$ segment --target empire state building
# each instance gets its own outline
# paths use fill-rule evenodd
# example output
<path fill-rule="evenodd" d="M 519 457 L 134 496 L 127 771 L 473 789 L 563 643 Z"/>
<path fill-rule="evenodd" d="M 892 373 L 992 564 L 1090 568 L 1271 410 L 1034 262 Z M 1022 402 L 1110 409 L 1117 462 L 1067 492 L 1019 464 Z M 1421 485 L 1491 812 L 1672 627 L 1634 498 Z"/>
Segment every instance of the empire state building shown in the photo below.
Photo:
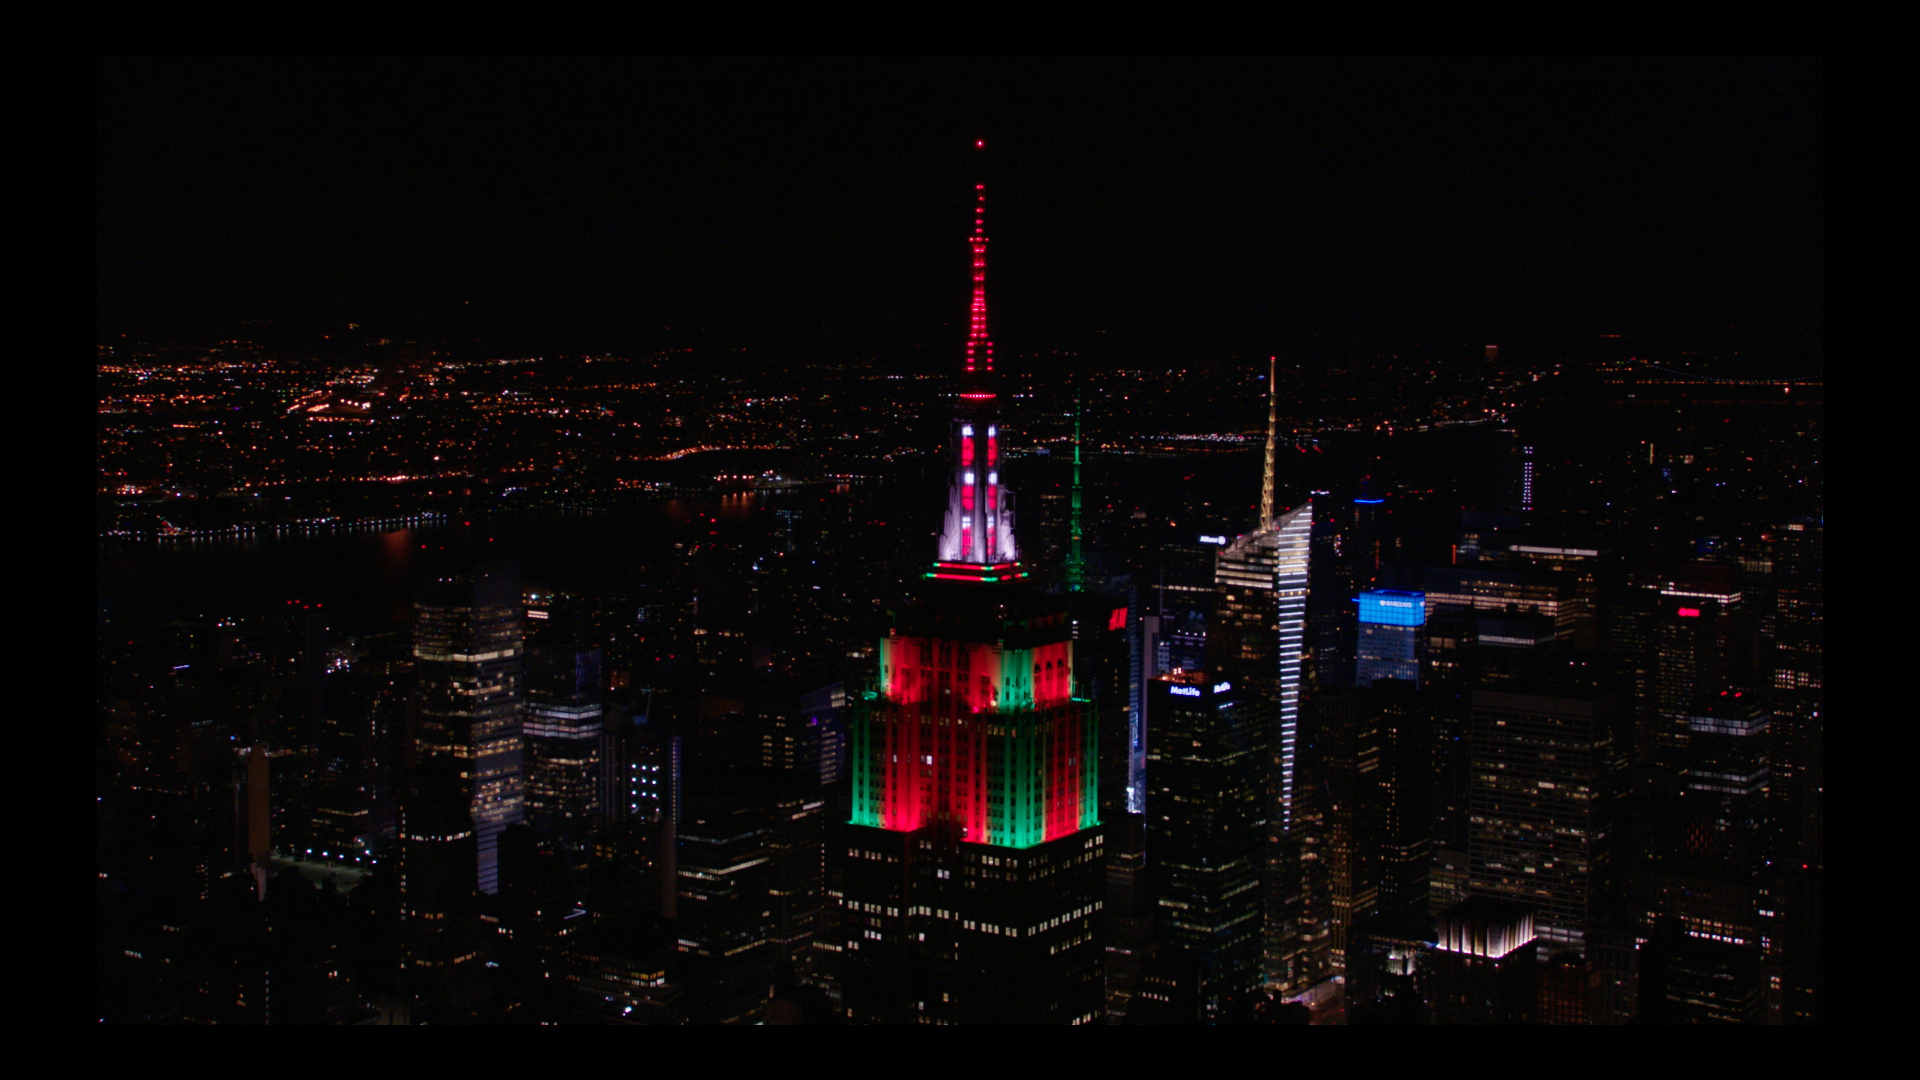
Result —
<path fill-rule="evenodd" d="M 1070 619 L 1033 585 L 1019 559 L 1011 494 L 1001 481 L 1002 454 L 992 346 L 987 327 L 985 189 L 977 186 L 972 233 L 973 308 L 951 446 L 951 476 L 936 559 L 879 644 L 877 683 L 857 700 L 848 732 L 852 804 L 844 898 L 847 933 L 845 1003 L 854 1021 L 888 1023 L 1091 1023 L 1102 1013 L 1101 952 L 1094 938 L 1104 871 L 1104 840 L 1097 814 L 1097 730 L 1092 703 L 1075 693 Z"/>

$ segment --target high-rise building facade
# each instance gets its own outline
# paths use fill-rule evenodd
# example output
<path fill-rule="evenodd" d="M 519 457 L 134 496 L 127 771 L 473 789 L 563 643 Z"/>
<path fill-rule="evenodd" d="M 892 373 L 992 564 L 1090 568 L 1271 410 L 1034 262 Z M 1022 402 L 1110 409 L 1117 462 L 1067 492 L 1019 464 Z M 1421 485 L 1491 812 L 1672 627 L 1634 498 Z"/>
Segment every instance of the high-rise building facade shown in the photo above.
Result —
<path fill-rule="evenodd" d="M 522 769 L 523 671 L 522 602 L 517 563 L 491 562 L 438 572 L 415 604 L 414 649 L 417 676 L 418 714 L 415 754 L 420 762 L 451 761 L 468 787 L 472 817 L 478 843 L 477 884 L 481 892 L 494 893 L 498 887 L 498 837 L 503 829 L 524 819 L 524 786 Z"/>
<path fill-rule="evenodd" d="M 1814 690 L 1822 689 L 1824 644 L 1824 521 L 1816 518 L 1787 523 L 1777 538 L 1772 570 L 1775 603 L 1774 622 L 1774 686 L 1779 689 Z"/>
<path fill-rule="evenodd" d="M 1472 783 L 1469 849 L 1472 893 L 1522 905 L 1533 910 L 1540 939 L 1550 944 L 1584 950 L 1588 930 L 1598 922 L 1612 866 L 1614 813 L 1618 785 L 1612 694 L 1591 688 L 1569 687 L 1532 690 L 1475 690 L 1472 699 Z"/>
<path fill-rule="evenodd" d="M 1156 728 L 1149 746 L 1146 833 L 1147 868 L 1153 915 L 1163 944 L 1182 949 L 1201 960 L 1205 1009 L 1216 1015 L 1224 995 L 1253 993 L 1261 986 L 1262 898 L 1266 806 L 1263 795 L 1268 741 L 1260 712 L 1229 681 L 1198 672 L 1175 672 L 1157 678 L 1151 688 Z"/>
<path fill-rule="evenodd" d="M 1267 836 L 1264 844 L 1262 962 L 1266 984 L 1301 990 L 1318 979 L 1320 964 L 1307 958 L 1324 948 L 1321 920 L 1313 909 L 1308 846 L 1313 839 L 1302 828 L 1299 782 L 1300 715 L 1306 658 L 1310 551 L 1314 520 L 1311 500 L 1283 513 L 1275 509 L 1276 390 L 1270 372 L 1268 438 L 1260 509 L 1255 528 L 1224 545 L 1214 559 L 1214 608 L 1206 636 L 1207 667 L 1216 680 L 1234 685 L 1246 728 L 1265 760 L 1263 821 Z M 1146 744 L 1154 746 L 1151 719 Z"/>
<path fill-rule="evenodd" d="M 1328 888 L 1329 962 L 1336 970 L 1345 971 L 1349 933 L 1356 923 L 1375 914 L 1378 902 L 1381 843 L 1384 835 L 1381 792 L 1384 741 L 1379 697 L 1352 687 L 1328 687 L 1318 692 L 1315 707 L 1323 750 L 1321 774 L 1327 791 L 1322 850 Z"/>
<path fill-rule="evenodd" d="M 603 722 L 600 649 L 563 646 L 533 646 L 527 652 L 527 700 L 524 724 L 527 822 L 568 840 L 570 848 L 576 848 L 600 817 Z"/>
<path fill-rule="evenodd" d="M 1420 666 L 1419 643 L 1420 632 L 1425 623 L 1425 593 L 1390 590 L 1371 590 L 1360 594 L 1358 601 L 1358 632 L 1356 652 L 1356 686 L 1367 687 L 1378 679 L 1395 679 L 1418 684 Z"/>
<path fill-rule="evenodd" d="M 482 976 L 475 880 L 478 846 L 471 814 L 472 790 L 452 758 L 441 758 L 404 774 L 399 784 L 398 813 L 399 864 L 398 877 L 400 983 L 418 1019 L 457 1020 L 478 1001 Z"/>
<path fill-rule="evenodd" d="M 1304 989 L 1324 975 L 1325 927 L 1309 865 L 1309 827 L 1302 800 L 1300 768 L 1300 718 L 1307 654 L 1307 609 L 1313 504 L 1309 501 L 1271 520 L 1274 549 L 1274 641 L 1278 688 L 1268 766 L 1268 827 L 1267 905 L 1264 956 L 1267 984 L 1287 990 Z"/>
<path fill-rule="evenodd" d="M 910 605 L 895 614 L 878 650 L 878 684 L 854 702 L 848 733 L 851 810 L 844 881 L 845 1005 L 856 1021 L 941 1023 L 1091 1023 L 1103 1014 L 1100 950 L 1094 937 L 1104 884 L 1103 838 L 1098 817 L 1097 719 L 1091 703 L 1075 695 L 1069 615 L 1030 585 L 1014 538 L 1012 497 L 1004 485 L 985 288 L 984 187 L 977 189 L 973 251 L 973 311 L 953 437 L 951 480 L 936 561 Z"/>

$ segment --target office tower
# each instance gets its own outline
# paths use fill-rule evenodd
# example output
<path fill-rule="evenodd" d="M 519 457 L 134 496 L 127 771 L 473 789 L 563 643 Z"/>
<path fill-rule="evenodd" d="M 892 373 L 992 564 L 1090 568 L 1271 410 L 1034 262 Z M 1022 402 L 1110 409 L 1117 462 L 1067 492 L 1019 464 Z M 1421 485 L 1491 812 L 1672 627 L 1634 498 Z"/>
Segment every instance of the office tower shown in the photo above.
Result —
<path fill-rule="evenodd" d="M 1614 697 L 1596 688 L 1571 686 L 1533 691 L 1476 689 L 1472 699 L 1472 787 L 1469 850 L 1472 893 L 1520 903 L 1534 912 L 1542 942 L 1583 951 L 1586 933 L 1598 921 L 1609 881 L 1618 775 L 1613 738 Z"/>
<path fill-rule="evenodd" d="M 575 997 L 578 1022 L 596 1025 L 645 1026 L 671 1026 L 689 1023 L 690 1005 L 686 975 L 677 968 L 678 956 L 670 945 L 612 928 L 598 933 L 573 949 L 579 975 Z"/>
<path fill-rule="evenodd" d="M 1275 645 L 1278 674 L 1278 694 L 1268 767 L 1268 846 L 1266 926 L 1264 952 L 1267 983 L 1285 990 L 1302 990 L 1325 975 L 1326 925 L 1311 858 L 1312 823 L 1301 798 L 1300 711 L 1305 672 L 1309 558 L 1313 511 L 1310 501 L 1274 519 L 1268 527 L 1274 538 Z"/>
<path fill-rule="evenodd" d="M 1536 930 L 1534 913 L 1526 905 L 1482 897 L 1473 897 L 1437 915 L 1437 942 L 1423 959 L 1418 975 L 1420 992 L 1428 999 L 1434 1024 L 1516 1024 L 1532 1022 L 1537 994 Z"/>
<path fill-rule="evenodd" d="M 689 768 L 688 786 L 677 835 L 678 947 L 699 973 L 691 1014 L 696 1023 L 747 1024 L 762 1022 L 772 974 L 769 806 L 758 779 L 739 768 L 725 749 L 709 755 L 696 750 Z"/>
<path fill-rule="evenodd" d="M 483 984 L 474 882 L 478 865 L 478 840 L 472 817 L 472 788 L 451 756 L 438 758 L 404 774 L 398 788 L 399 837 L 398 900 L 400 927 L 401 991 L 409 998 L 414 1020 L 456 1020 L 466 1015 L 480 1000 Z"/>
<path fill-rule="evenodd" d="M 593 837 L 590 896 L 599 896 L 590 904 L 595 918 L 674 917 L 677 913 L 677 831 L 684 799 L 685 744 L 680 733 L 668 727 L 660 696 L 648 691 L 632 700 L 633 713 L 616 703 L 605 716 L 602 749 L 601 821 Z"/>
<path fill-rule="evenodd" d="M 1677 793 L 1664 803 L 1665 830 L 1654 834 L 1655 845 L 1646 872 L 1646 918 L 1655 925 L 1672 921 L 1679 933 L 1728 948 L 1704 949 L 1668 942 L 1646 946 L 1659 958 L 1681 963 L 1673 972 L 1716 986 L 1714 997 L 1734 996 L 1736 1012 L 1765 999 L 1761 968 L 1769 907 L 1761 898 L 1774 877 L 1761 875 L 1777 838 L 1768 834 L 1766 812 L 1770 712 L 1756 691 L 1730 689 L 1699 697 L 1688 710 L 1689 740 Z M 1658 1019 L 1669 1004 L 1661 996 L 1671 993 L 1676 1001 L 1694 998 L 1699 987 L 1677 990 L 1646 978 L 1643 949 L 1642 1009 L 1647 1019 Z M 1696 970 L 1701 962 L 1725 967 L 1715 976 Z M 1728 981 L 1749 980 L 1753 985 L 1732 989 Z"/>
<path fill-rule="evenodd" d="M 1355 674 L 1356 617 L 1352 599 L 1358 591 L 1372 584 L 1371 558 L 1363 573 L 1357 532 L 1360 525 L 1358 511 L 1373 511 L 1373 505 L 1358 506 L 1327 499 L 1325 505 L 1334 509 L 1319 515 L 1312 524 L 1311 557 L 1311 601 L 1307 615 L 1311 662 L 1310 677 L 1314 685 L 1353 685 Z"/>
<path fill-rule="evenodd" d="M 1365 687 L 1380 679 L 1395 679 L 1418 684 L 1420 663 L 1418 638 L 1425 623 L 1425 597 L 1424 593 L 1390 590 L 1370 590 L 1359 595 L 1355 685 Z"/>
<path fill-rule="evenodd" d="M 323 779 L 315 804 L 310 828 L 314 849 L 325 858 L 355 862 L 366 862 L 376 840 L 394 836 L 395 818 L 393 761 L 395 734 L 404 726 L 405 690 L 395 671 L 376 669 L 395 666 L 390 658 L 386 663 L 361 661 L 354 669 L 330 675 L 321 729 L 320 773 Z"/>
<path fill-rule="evenodd" d="M 811 776 L 818 785 L 831 786 L 845 779 L 845 715 L 849 698 L 843 681 L 798 677 L 772 678 L 751 686 L 738 708 L 749 716 L 759 744 L 759 765 L 780 775 Z"/>
<path fill-rule="evenodd" d="M 1824 521 L 1817 518 L 1788 523 L 1777 535 L 1772 571 L 1775 601 L 1774 624 L 1774 687 L 1791 690 L 1819 690 L 1823 684 L 1824 623 Z"/>
<path fill-rule="evenodd" d="M 1436 847 L 1433 854 L 1429 882 L 1429 911 L 1434 914 L 1469 898 L 1471 894 L 1470 856 L 1467 850 Z"/>
<path fill-rule="evenodd" d="M 1671 917 L 1657 919 L 1639 955 L 1639 1018 L 1644 1023 L 1686 1025 L 1735 1025 L 1764 1023 L 1766 1008 L 1761 951 L 1756 943 L 1737 943 L 1712 940 L 1689 932 L 1681 919 Z"/>
<path fill-rule="evenodd" d="M 1823 870 L 1817 865 L 1804 865 L 1794 862 L 1762 875 L 1758 895 L 1762 923 L 1768 1022 L 1789 1025 L 1824 1023 L 1824 903 Z"/>
<path fill-rule="evenodd" d="M 1373 933 L 1384 940 L 1403 940 L 1425 924 L 1431 899 L 1432 849 L 1432 717 L 1430 705 L 1412 683 L 1382 679 L 1368 689 L 1337 687 L 1320 690 L 1312 705 L 1321 750 L 1320 777 L 1327 801 L 1321 829 L 1320 859 L 1327 879 L 1328 960 L 1337 972 L 1350 970 L 1355 960 L 1355 935 L 1360 924 L 1374 919 Z M 1466 898 L 1463 882 L 1457 899 Z"/>
<path fill-rule="evenodd" d="M 1743 598 L 1730 567 L 1697 563 L 1649 564 L 1637 567 L 1631 609 L 1620 636 L 1623 649 L 1635 658 L 1640 703 L 1636 717 L 1634 755 L 1636 764 L 1657 766 L 1673 772 L 1685 767 L 1685 749 L 1689 743 L 1688 708 L 1700 693 L 1719 688 L 1750 665 L 1752 627 L 1746 624 Z"/>
<path fill-rule="evenodd" d="M 1263 791 L 1269 747 L 1261 713 L 1232 683 L 1200 672 L 1179 672 L 1160 676 L 1151 686 L 1155 731 L 1148 748 L 1146 846 L 1149 889 L 1162 947 L 1179 948 L 1201 961 L 1203 1007 L 1209 1015 L 1218 1015 L 1224 997 L 1254 993 L 1262 984 L 1261 951 L 1263 924 L 1260 887 L 1264 873 L 1265 808 Z"/>
<path fill-rule="evenodd" d="M 577 856 L 584 854 L 583 840 L 600 816 L 601 746 L 604 738 L 600 649 L 561 645 L 528 647 L 526 658 L 526 713 L 523 727 L 526 777 L 525 821 L 552 833 Z"/>
<path fill-rule="evenodd" d="M 1552 955 L 1539 970 L 1535 1012 L 1536 1022 L 1546 1026 L 1585 1026 L 1596 1022 L 1595 1006 L 1602 998 L 1603 971 L 1596 964 L 1575 953 L 1563 952 Z"/>
<path fill-rule="evenodd" d="M 1133 594 L 1125 582 L 1105 581 L 1089 582 L 1085 591 L 1065 597 L 1073 638 L 1075 694 L 1093 701 L 1099 715 L 1099 813 L 1102 821 L 1115 821 L 1132 810 L 1128 784 L 1133 772 L 1134 720 L 1132 680 L 1136 672 L 1135 637 L 1130 631 Z M 1144 765 L 1144 738 L 1140 744 Z"/>
<path fill-rule="evenodd" d="M 1311 501 L 1276 516 L 1274 498 L 1276 391 L 1269 376 L 1269 434 L 1260 513 L 1254 529 L 1222 547 L 1214 559 L 1214 610 L 1206 639 L 1207 667 L 1216 679 L 1234 685 L 1243 709 L 1255 715 L 1251 726 L 1266 758 L 1264 823 L 1268 834 L 1262 890 L 1266 895 L 1262 951 L 1265 982 L 1292 990 L 1303 988 L 1319 978 L 1321 963 L 1309 959 L 1324 948 L 1324 933 L 1312 908 L 1307 846 L 1311 843 L 1299 805 L 1299 719 L 1306 653 L 1309 569 L 1314 520 Z M 1154 745 L 1150 718 L 1147 744 Z"/>
<path fill-rule="evenodd" d="M 1381 787 L 1383 738 L 1379 697 L 1352 687 L 1329 687 L 1318 691 L 1312 706 L 1322 751 L 1321 774 L 1327 792 L 1322 851 L 1328 887 L 1329 962 L 1335 972 L 1344 972 L 1349 932 L 1355 922 L 1375 915 L 1378 896 L 1378 875 L 1383 834 Z"/>
<path fill-rule="evenodd" d="M 1713 859 L 1747 872 L 1756 869 L 1769 848 L 1766 807 L 1770 779 L 1769 726 L 1773 714 L 1758 691 L 1727 689 L 1697 698 L 1688 715 L 1690 746 L 1682 782 L 1680 817 L 1685 823 L 1684 849 L 1696 857 Z"/>
<path fill-rule="evenodd" d="M 761 632 L 765 623 L 760 617 L 757 583 L 748 575 L 715 573 L 699 585 L 695 597 L 693 639 L 698 685 L 702 691 L 723 691 L 745 673 L 767 665 L 769 660 L 768 643 Z"/>
<path fill-rule="evenodd" d="M 1106 889 L 1102 922 L 1105 954 L 1105 990 L 1108 1023 L 1126 1018 L 1144 966 L 1154 952 L 1154 919 L 1146 872 L 1144 815 L 1123 814 L 1108 833 Z"/>
<path fill-rule="evenodd" d="M 264 899 L 271 843 L 270 755 L 266 744 L 237 748 L 235 771 L 235 837 L 233 845 L 236 864 L 252 878 L 257 899 Z"/>
<path fill-rule="evenodd" d="M 629 714 L 619 709 L 604 718 L 601 755 L 603 765 L 599 801 L 602 824 L 609 827 L 627 821 L 658 823 L 672 819 L 678 794 L 682 759 L 681 737 L 647 713 Z"/>
<path fill-rule="evenodd" d="M 1162 947 L 1156 951 L 1141 972 L 1124 1022 L 1130 1026 L 1199 1025 L 1209 1022 L 1209 1014 L 1206 990 L 1210 970 L 1203 959 L 1177 947 Z"/>
<path fill-rule="evenodd" d="M 1560 535 L 1545 535 L 1535 532 L 1501 537 L 1498 542 L 1504 544 L 1503 561 L 1512 568 L 1565 575 L 1570 580 L 1573 597 L 1578 603 L 1574 619 L 1573 643 L 1577 648 L 1592 649 L 1599 645 L 1602 573 L 1604 569 L 1617 561 L 1617 552 L 1602 542 L 1581 539 L 1576 541 Z"/>
<path fill-rule="evenodd" d="M 844 721 L 847 697 L 843 682 L 796 678 L 775 680 L 756 688 L 744 705 L 759 744 L 759 766 L 770 802 L 768 822 L 769 937 L 775 963 L 787 965 L 799 982 L 813 984 L 826 954 L 837 952 L 837 942 L 828 942 L 834 922 L 827 910 L 827 853 L 830 839 L 839 847 L 841 830 L 829 820 L 830 808 L 839 801 L 844 771 Z"/>
<path fill-rule="evenodd" d="M 973 310 L 953 441 L 951 482 L 937 561 L 878 646 L 878 685 L 855 702 L 848 741 L 852 807 L 843 909 L 847 934 L 845 1004 L 854 1020 L 939 1023 L 1090 1023 L 1102 1015 L 1101 956 L 1093 933 L 1104 883 L 1103 838 L 1097 814 L 1097 728 L 1092 703 L 1074 696 L 1070 618 L 1029 585 L 1015 539 L 1011 500 L 1003 487 L 992 348 L 986 324 L 984 187 L 977 188 L 973 256 Z"/>
<path fill-rule="evenodd" d="M 1417 980 L 1437 939 L 1434 919 L 1423 912 L 1417 915 L 1378 915 L 1356 922 L 1348 931 L 1344 975 L 1348 1025 L 1382 1024 L 1413 1025 L 1431 1022 L 1418 993 Z"/>
<path fill-rule="evenodd" d="M 522 603 L 516 563 L 496 561 L 438 572 L 415 603 L 414 645 L 418 701 L 415 756 L 419 762 L 450 761 L 469 788 L 470 811 L 477 838 L 477 886 L 490 894 L 498 889 L 497 842 L 502 829 L 523 819 L 524 799 L 522 764 Z"/>
<path fill-rule="evenodd" d="M 1782 864 L 1804 865 L 1816 876 L 1823 865 L 1823 779 L 1822 775 L 1824 630 L 1824 521 L 1818 517 L 1791 522 L 1777 533 L 1771 572 L 1774 598 L 1771 671 L 1774 703 L 1771 803 L 1782 839 Z M 1803 1003 L 1778 1012 L 1790 1023 L 1820 1007 Z M 1817 949 L 1817 943 L 1801 950 Z"/>
<path fill-rule="evenodd" d="M 1425 916 L 1429 910 L 1433 861 L 1435 724 L 1431 702 L 1412 684 L 1392 679 L 1375 682 L 1371 692 L 1380 700 L 1382 746 L 1379 796 L 1381 811 L 1377 880 L 1379 913 L 1386 916 Z"/>
<path fill-rule="evenodd" d="M 1551 621 L 1556 638 L 1570 641 L 1583 608 L 1574 578 L 1549 572 L 1502 570 L 1477 565 L 1429 568 L 1426 573 L 1426 609 L 1430 617 L 1451 616 L 1469 613 L 1513 614 L 1518 613 L 1543 616 Z"/>

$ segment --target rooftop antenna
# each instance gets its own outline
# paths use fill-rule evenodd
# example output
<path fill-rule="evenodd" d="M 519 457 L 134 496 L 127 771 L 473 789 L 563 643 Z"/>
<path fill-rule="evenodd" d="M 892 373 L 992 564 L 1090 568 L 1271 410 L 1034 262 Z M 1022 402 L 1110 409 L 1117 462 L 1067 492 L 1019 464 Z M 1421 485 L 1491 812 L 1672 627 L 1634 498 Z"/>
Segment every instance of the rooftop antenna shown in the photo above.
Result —
<path fill-rule="evenodd" d="M 1268 529 L 1274 517 L 1277 414 L 1277 396 L 1275 388 L 1275 357 L 1270 357 L 1268 385 L 1269 410 L 1268 414 L 1263 483 L 1259 516 L 1256 529 Z"/>

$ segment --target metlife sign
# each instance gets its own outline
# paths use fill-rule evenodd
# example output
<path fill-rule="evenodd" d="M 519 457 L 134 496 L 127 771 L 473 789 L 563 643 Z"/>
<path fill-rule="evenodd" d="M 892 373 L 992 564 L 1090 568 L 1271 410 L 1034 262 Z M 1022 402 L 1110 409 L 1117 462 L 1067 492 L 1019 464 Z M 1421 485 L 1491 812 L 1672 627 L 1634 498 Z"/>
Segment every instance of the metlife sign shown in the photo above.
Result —
<path fill-rule="evenodd" d="M 1203 692 L 1200 688 L 1185 686 L 1175 686 L 1169 688 L 1169 693 L 1175 696 L 1190 697 L 1203 697 Z M 1229 692 L 1232 688 L 1230 682 L 1223 681 L 1213 685 L 1212 692 L 1218 694 Z"/>

